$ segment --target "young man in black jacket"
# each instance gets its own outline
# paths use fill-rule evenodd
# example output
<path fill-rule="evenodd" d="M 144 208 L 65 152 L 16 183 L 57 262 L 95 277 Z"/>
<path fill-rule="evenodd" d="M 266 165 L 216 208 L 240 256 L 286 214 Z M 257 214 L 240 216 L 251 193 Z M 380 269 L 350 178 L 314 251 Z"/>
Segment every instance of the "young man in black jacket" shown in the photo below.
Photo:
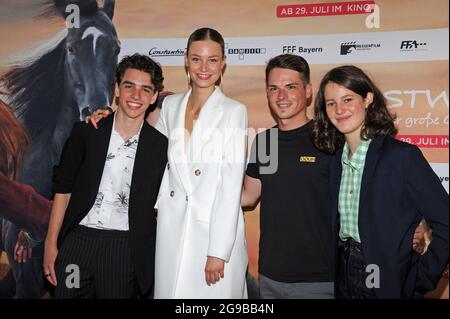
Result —
<path fill-rule="evenodd" d="M 100 122 L 98 130 L 91 125 L 80 122 L 75 124 L 63 150 L 59 166 L 56 170 L 54 184 L 55 196 L 45 244 L 44 273 L 49 282 L 56 286 L 55 294 L 57 298 L 134 298 L 140 295 L 147 296 L 153 288 L 154 258 L 156 231 L 156 216 L 154 207 L 167 159 L 167 139 L 145 121 L 145 111 L 157 98 L 163 87 L 163 75 L 160 65 L 147 56 L 137 54 L 125 57 L 117 66 L 115 92 L 118 108 L 114 115 Z"/>

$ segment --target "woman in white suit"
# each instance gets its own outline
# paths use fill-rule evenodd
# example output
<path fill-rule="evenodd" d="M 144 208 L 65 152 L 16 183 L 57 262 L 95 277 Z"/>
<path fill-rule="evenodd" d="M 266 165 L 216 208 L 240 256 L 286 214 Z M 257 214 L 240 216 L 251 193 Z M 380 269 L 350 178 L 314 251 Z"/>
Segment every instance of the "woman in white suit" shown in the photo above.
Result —
<path fill-rule="evenodd" d="M 240 205 L 241 190 L 245 167 L 247 132 L 247 111 L 244 105 L 225 96 L 216 84 L 220 82 L 225 64 L 224 45 L 223 37 L 215 30 L 208 28 L 201 28 L 192 33 L 188 41 L 185 62 L 190 88 L 186 93 L 172 95 L 165 98 L 156 128 L 169 138 L 168 162 L 161 186 L 156 207 L 158 211 L 155 276 L 155 298 L 248 298 L 245 277 L 248 263 L 243 216 Z"/>

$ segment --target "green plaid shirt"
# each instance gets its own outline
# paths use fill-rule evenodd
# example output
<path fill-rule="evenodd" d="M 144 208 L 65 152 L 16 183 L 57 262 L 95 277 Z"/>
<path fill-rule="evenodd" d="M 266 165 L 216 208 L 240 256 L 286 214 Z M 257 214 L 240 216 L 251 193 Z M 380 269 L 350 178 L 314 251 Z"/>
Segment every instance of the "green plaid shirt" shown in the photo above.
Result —
<path fill-rule="evenodd" d="M 340 216 L 340 230 L 339 235 L 342 240 L 350 238 L 360 243 L 358 227 L 359 201 L 362 178 L 366 156 L 371 140 L 366 141 L 362 140 L 356 150 L 352 157 L 348 160 L 349 147 L 347 143 L 345 143 L 341 160 L 343 168 L 339 194 L 339 204 L 338 208 Z"/>

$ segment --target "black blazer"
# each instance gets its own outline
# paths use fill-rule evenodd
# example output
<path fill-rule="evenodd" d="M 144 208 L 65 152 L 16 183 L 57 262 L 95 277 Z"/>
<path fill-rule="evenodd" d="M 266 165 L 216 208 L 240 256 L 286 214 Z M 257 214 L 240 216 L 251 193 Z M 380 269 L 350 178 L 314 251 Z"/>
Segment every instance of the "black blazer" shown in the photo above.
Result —
<path fill-rule="evenodd" d="M 415 290 L 422 293 L 434 289 L 449 259 L 449 232 L 448 195 L 445 190 L 418 148 L 412 145 L 398 141 L 390 137 L 378 137 L 371 142 L 367 155 L 362 180 L 359 208 L 358 226 L 366 264 L 375 264 L 379 266 L 380 274 L 380 287 L 374 289 L 378 298 L 412 298 Z M 336 286 L 338 273 L 337 246 L 339 227 L 338 198 L 342 171 L 341 160 L 342 149 L 335 155 L 330 171 L 333 237 L 335 250 L 335 264 Z M 425 254 L 421 256 L 412 249 L 413 234 L 423 215 L 433 230 L 433 240 Z"/>
<path fill-rule="evenodd" d="M 167 159 L 167 138 L 144 121 L 141 131 L 133 170 L 129 202 L 129 228 L 131 252 L 135 267 L 137 279 L 141 292 L 145 294 L 153 287 L 154 277 L 154 263 L 156 232 L 156 213 L 154 208 Z M 58 239 L 59 248 L 67 235 L 87 214 L 93 205 L 98 191 L 106 159 L 113 123 L 114 116 L 110 116 L 99 122 L 98 130 L 91 125 L 80 122 L 75 124 L 69 137 L 64 146 L 59 166 L 55 168 L 54 183 L 54 193 L 71 193 L 71 197 L 66 211 Z"/>

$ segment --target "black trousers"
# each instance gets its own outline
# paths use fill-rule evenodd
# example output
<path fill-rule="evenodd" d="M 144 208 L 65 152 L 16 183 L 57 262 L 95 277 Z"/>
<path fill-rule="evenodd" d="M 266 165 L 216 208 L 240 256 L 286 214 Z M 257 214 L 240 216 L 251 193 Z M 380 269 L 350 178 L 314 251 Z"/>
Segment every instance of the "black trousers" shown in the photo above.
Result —
<path fill-rule="evenodd" d="M 78 226 L 69 233 L 60 248 L 56 261 L 55 269 L 57 278 L 57 285 L 55 291 L 56 298 L 66 299 L 79 298 L 98 298 L 103 299 L 122 298 L 138 298 L 138 288 L 130 252 L 128 231 L 100 230 L 82 226 Z"/>
<path fill-rule="evenodd" d="M 375 299 L 376 295 L 373 288 L 368 288 L 366 284 L 366 279 L 369 273 L 366 270 L 366 265 L 361 244 L 351 239 L 349 239 L 344 242 L 339 240 L 338 244 L 339 260 L 339 265 L 338 278 L 336 278 L 337 285 L 336 298 L 339 299 Z"/>

